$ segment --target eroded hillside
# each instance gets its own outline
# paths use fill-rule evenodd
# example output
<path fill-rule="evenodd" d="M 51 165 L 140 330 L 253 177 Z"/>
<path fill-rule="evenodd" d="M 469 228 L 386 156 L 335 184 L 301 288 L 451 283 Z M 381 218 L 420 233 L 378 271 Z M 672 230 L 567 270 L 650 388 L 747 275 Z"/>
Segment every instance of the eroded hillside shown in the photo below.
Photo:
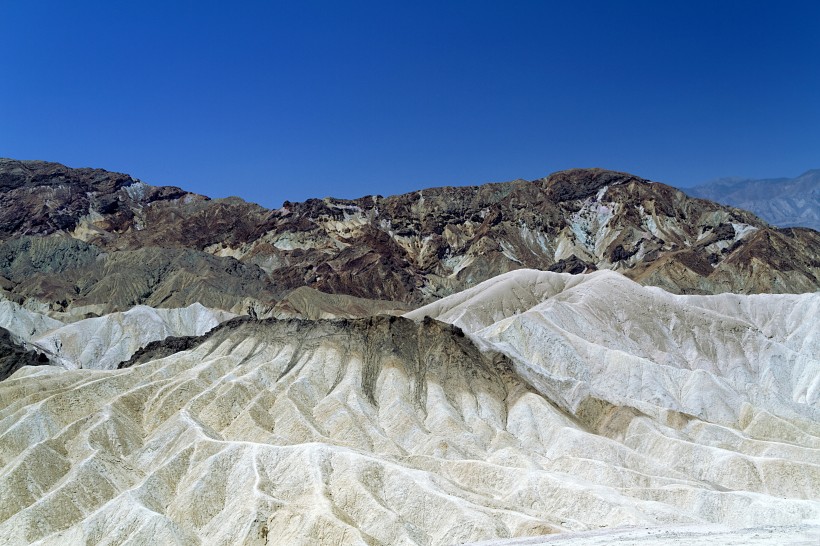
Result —
<path fill-rule="evenodd" d="M 805 228 L 774 229 L 747 212 L 691 198 L 673 188 L 624 173 L 594 169 L 577 169 L 556 173 L 544 179 L 458 187 L 434 188 L 392 197 L 370 196 L 355 200 L 314 199 L 271 210 L 234 198 L 213 200 L 172 187 L 153 187 L 121 174 L 41 162 L 0 160 L 0 286 L 9 298 L 34 308 L 76 317 L 126 310 L 135 304 L 181 308 L 195 302 L 233 312 L 272 316 L 275 305 L 296 288 L 309 287 L 321 292 L 398 303 L 372 305 L 372 310 L 427 303 L 513 269 L 530 268 L 576 273 L 606 268 L 621 272 L 639 282 L 679 293 L 802 293 L 820 289 L 820 234 Z"/>
<path fill-rule="evenodd" d="M 820 383 L 818 294 L 679 296 L 641 286 L 614 272 L 573 275 L 525 270 L 512 272 L 401 317 L 309 321 L 232 319 L 202 336 L 154 342 L 120 370 L 65 370 L 52 366 L 23 368 L 0 386 L 0 489 L 12 493 L 0 497 L 0 537 L 11 544 L 85 542 L 103 537 L 112 542 L 307 544 L 447 544 L 622 525 L 721 524 L 733 527 L 800 524 L 820 518 Z"/>

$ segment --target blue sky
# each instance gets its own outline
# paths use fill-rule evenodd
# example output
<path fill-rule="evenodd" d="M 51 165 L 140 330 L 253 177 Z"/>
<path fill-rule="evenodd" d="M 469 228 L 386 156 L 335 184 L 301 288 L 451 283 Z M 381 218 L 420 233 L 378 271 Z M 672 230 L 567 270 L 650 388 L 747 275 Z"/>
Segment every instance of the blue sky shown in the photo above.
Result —
<path fill-rule="evenodd" d="M 0 156 L 57 161 L 74 167 L 91 166 L 128 173 L 149 183 L 175 185 L 212 196 L 236 195 L 274 208 L 284 200 L 332 196 L 388 195 L 436 185 L 456 185 L 539 177 L 564 168 L 596 166 L 622 170 L 675 185 L 688 185 L 723 176 L 766 177 L 795 176 L 820 164 L 820 2 L 746 1 L 377 2 L 118 2 L 11 0 L 0 4 L 2 71 L 0 79 Z"/>

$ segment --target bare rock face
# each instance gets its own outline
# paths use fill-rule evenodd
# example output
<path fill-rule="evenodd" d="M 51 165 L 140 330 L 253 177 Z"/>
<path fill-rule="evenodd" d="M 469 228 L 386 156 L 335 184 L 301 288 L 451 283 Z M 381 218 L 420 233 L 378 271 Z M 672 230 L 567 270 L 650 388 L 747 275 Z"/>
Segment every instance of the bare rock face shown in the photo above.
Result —
<path fill-rule="evenodd" d="M 96 169 L 72 169 L 59 164 L 39 161 L 20 161 L 0 158 L 0 233 L 5 239 L 14 234 L 43 235 L 60 231 L 72 231 L 79 223 L 81 218 L 93 209 L 115 221 L 124 222 L 133 216 L 126 205 L 119 197 L 128 193 L 128 189 L 140 188 L 144 186 L 127 175 Z M 146 197 L 150 200 L 164 199 L 186 193 L 176 188 L 152 188 L 145 186 L 149 191 Z"/>
<path fill-rule="evenodd" d="M 304 318 L 311 319 L 354 318 L 382 314 L 399 315 L 410 310 L 411 306 L 402 302 L 354 297 L 342 294 L 330 294 L 306 287 L 300 287 L 287 294 L 281 301 L 276 304 L 272 313 L 277 318 Z"/>
<path fill-rule="evenodd" d="M 802 292 L 816 290 L 820 283 L 818 235 L 808 230 L 779 231 L 746 212 L 694 199 L 674 189 L 622 173 L 581 169 L 559 173 L 535 182 L 518 181 L 474 187 L 436 188 L 388 198 L 370 197 L 353 201 L 311 200 L 301 204 L 286 204 L 273 222 L 275 227 L 260 239 L 242 246 L 241 255 L 234 250 L 215 250 L 253 261 L 287 283 L 299 283 L 325 291 L 368 297 L 372 286 L 378 287 L 380 298 L 414 302 L 428 301 L 463 289 L 500 273 L 525 267 L 578 273 L 598 269 L 615 269 L 642 283 L 658 285 L 678 293 L 755 292 Z"/>
<path fill-rule="evenodd" d="M 370 196 L 355 200 L 313 199 L 271 211 L 237 198 L 212 200 L 171 187 L 155 188 L 124 175 L 89 169 L 70 169 L 53 163 L 1 160 L 0 167 L 2 214 L 0 221 L 0 288 L 17 298 L 38 301 L 62 313 L 82 309 L 99 314 L 138 305 L 181 307 L 197 302 L 241 314 L 250 308 L 259 316 L 275 314 L 273 307 L 295 288 L 308 287 L 329 294 L 418 305 L 451 294 L 499 274 L 522 268 L 578 273 L 611 268 L 639 282 L 679 293 L 712 293 L 805 292 L 820 289 L 820 237 L 816 231 L 796 228 L 774 229 L 748 212 L 689 197 L 673 188 L 624 173 L 595 169 L 572 169 L 530 182 L 522 180 L 471 187 L 435 188 L 390 197 Z"/>
<path fill-rule="evenodd" d="M 284 294 L 258 266 L 241 262 L 233 258 L 215 256 L 191 249 L 153 247 L 107 252 L 97 246 L 60 234 L 44 237 L 19 237 L 0 244 L 0 277 L 6 280 L 6 297 L 39 310 L 48 312 L 57 318 L 70 321 L 117 311 L 124 311 L 141 304 L 157 307 L 186 307 L 193 302 L 236 313 L 254 312 L 263 315 L 271 310 L 274 301 Z"/>

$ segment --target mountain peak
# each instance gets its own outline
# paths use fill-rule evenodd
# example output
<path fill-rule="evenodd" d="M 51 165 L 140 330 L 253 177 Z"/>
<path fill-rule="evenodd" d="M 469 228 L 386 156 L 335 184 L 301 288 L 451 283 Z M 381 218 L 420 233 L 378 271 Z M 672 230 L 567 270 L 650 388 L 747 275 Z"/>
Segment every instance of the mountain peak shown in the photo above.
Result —
<path fill-rule="evenodd" d="M 138 182 L 127 174 L 111 172 L 101 169 L 84 168 L 74 169 L 58 163 L 35 160 L 19 160 L 7 158 L 0 158 L 0 191 L 8 191 L 23 188 L 31 188 L 39 186 L 57 186 L 64 185 L 73 186 L 83 191 L 96 191 L 104 193 L 109 193 Z"/>
<path fill-rule="evenodd" d="M 816 176 L 820 175 L 820 169 L 810 169 L 803 173 L 799 176 L 796 178 L 802 178 L 812 176 Z"/>
<path fill-rule="evenodd" d="M 546 185 L 547 191 L 551 198 L 558 202 L 584 198 L 593 195 L 601 189 L 609 186 L 627 184 L 631 182 L 648 183 L 647 180 L 628 173 L 597 168 L 574 168 L 553 173 L 543 180 Z"/>

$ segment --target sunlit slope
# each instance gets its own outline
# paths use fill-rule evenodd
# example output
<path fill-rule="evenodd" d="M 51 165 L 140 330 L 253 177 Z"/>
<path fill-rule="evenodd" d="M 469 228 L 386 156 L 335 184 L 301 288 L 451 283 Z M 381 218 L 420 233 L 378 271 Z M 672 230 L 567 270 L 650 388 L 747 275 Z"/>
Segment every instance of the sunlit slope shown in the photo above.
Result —
<path fill-rule="evenodd" d="M 0 298 L 0 327 L 4 328 L 10 331 L 13 335 L 22 340 L 29 340 L 61 327 L 64 326 L 64 323 L 42 314 L 24 308 L 20 305 L 14 302 Z"/>
<path fill-rule="evenodd" d="M 172 309 L 156 309 L 146 306 L 137 306 L 125 312 L 113 313 L 68 324 L 32 339 L 32 344 L 42 349 L 51 357 L 53 362 L 69 369 L 79 368 L 114 369 L 119 363 L 127 360 L 140 348 L 152 341 L 161 340 L 170 336 L 198 336 L 204 334 L 222 322 L 236 316 L 225 311 L 208 309 L 196 303 L 184 308 Z"/>
<path fill-rule="evenodd" d="M 50 364 L 70 369 L 82 368 L 103 369 L 114 369 L 120 363 L 129 359 L 137 350 L 154 341 L 162 340 L 171 336 L 201 336 L 236 314 L 216 309 L 209 309 L 197 303 L 184 308 L 156 309 L 146 306 L 136 306 L 124 312 L 116 312 L 97 317 L 89 318 L 66 324 L 41 313 L 27 309 L 14 302 L 0 299 L 0 328 L 6 328 L 16 340 L 30 350 L 42 354 Z M 0 373 L 0 380 L 6 378 Z"/>
<path fill-rule="evenodd" d="M 660 290 L 643 288 L 612 272 L 575 276 L 523 270 L 502 276 L 411 314 L 417 321 L 399 317 L 327 321 L 231 321 L 191 347 L 159 359 L 143 353 L 144 364 L 114 371 L 24 367 L 0 387 L 0 542 L 180 544 L 447 544 L 635 524 L 724 524 L 735 527 L 799 523 L 820 518 L 820 420 L 818 416 L 818 295 L 674 297 Z M 426 314 L 460 326 L 422 319 Z"/>
<path fill-rule="evenodd" d="M 720 424 L 745 427 L 749 420 L 778 418 L 792 420 L 816 434 L 820 424 L 820 293 L 797 295 L 753 295 L 679 296 L 639 285 L 614 272 L 604 271 L 575 276 L 521 269 L 492 279 L 474 288 L 406 314 L 412 318 L 429 316 L 461 326 L 481 343 L 507 354 L 518 364 L 518 370 L 550 394 L 565 408 L 572 411 L 590 394 L 618 405 L 629 405 L 659 418 L 667 409 L 691 414 Z"/>

